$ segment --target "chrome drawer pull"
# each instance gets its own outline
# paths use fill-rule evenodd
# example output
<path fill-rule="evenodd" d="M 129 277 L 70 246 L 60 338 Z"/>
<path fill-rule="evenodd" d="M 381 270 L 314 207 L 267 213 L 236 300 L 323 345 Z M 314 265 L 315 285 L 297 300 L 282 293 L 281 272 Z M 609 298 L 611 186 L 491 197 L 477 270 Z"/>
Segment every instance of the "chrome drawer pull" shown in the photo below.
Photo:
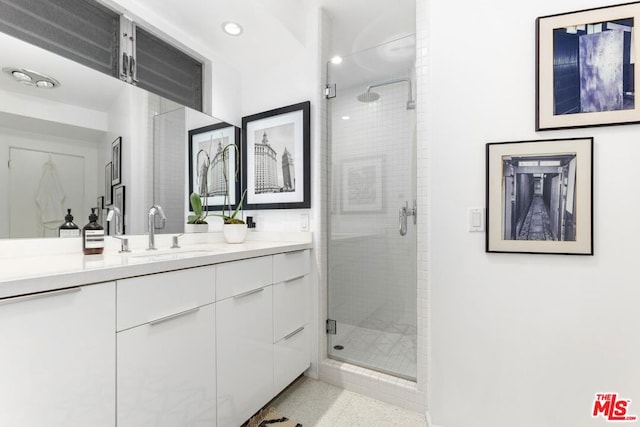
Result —
<path fill-rule="evenodd" d="M 171 320 L 196 312 L 200 310 L 200 307 L 196 307 L 191 309 L 187 310 L 174 314 L 163 317 L 149 322 L 150 325 L 152 326 Z"/>
<path fill-rule="evenodd" d="M 265 289 L 263 288 L 259 288 L 257 289 L 251 290 L 234 296 L 233 298 L 235 299 L 240 298 L 251 295 L 257 293 L 261 292 Z"/>
<path fill-rule="evenodd" d="M 15 297 L 11 297 L 4 299 L 0 300 L 0 304 L 8 304 L 16 302 L 20 302 L 53 296 L 75 293 L 81 291 L 81 287 L 72 287 L 53 291 L 31 294 L 20 296 Z"/>
<path fill-rule="evenodd" d="M 284 340 L 288 340 L 289 339 L 295 335 L 303 331 L 304 330 L 304 326 L 302 326 L 284 337 Z"/>
<path fill-rule="evenodd" d="M 303 275 L 300 275 L 290 279 L 284 281 L 283 283 L 287 283 L 295 281 L 299 279 L 305 278 L 306 274 L 301 274 Z"/>

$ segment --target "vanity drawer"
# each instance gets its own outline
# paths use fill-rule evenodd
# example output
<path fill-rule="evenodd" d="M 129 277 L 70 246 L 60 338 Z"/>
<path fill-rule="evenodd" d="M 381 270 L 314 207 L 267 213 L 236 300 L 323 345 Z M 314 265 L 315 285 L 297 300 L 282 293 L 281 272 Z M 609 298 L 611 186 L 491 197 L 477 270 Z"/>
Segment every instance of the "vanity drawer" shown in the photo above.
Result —
<path fill-rule="evenodd" d="M 117 281 L 117 330 L 119 331 L 150 322 L 175 314 L 215 302 L 215 266 L 207 266 L 137 277 Z"/>
<path fill-rule="evenodd" d="M 290 252 L 274 255 L 273 258 L 273 282 L 277 283 L 306 275 L 310 272 L 310 250 L 303 250 L 301 251 Z"/>
<path fill-rule="evenodd" d="M 221 300 L 257 289 L 272 284 L 272 269 L 273 265 L 271 256 L 255 258 L 230 262 L 218 265 L 216 274 L 217 292 L 217 300 Z"/>
<path fill-rule="evenodd" d="M 281 391 L 307 369 L 310 367 L 310 331 L 308 326 L 300 328 L 294 333 L 274 344 L 274 396 Z"/>
<path fill-rule="evenodd" d="M 308 323 L 308 313 L 310 312 L 309 293 L 309 276 L 301 277 L 277 283 L 273 286 L 274 334 L 274 343 Z"/>

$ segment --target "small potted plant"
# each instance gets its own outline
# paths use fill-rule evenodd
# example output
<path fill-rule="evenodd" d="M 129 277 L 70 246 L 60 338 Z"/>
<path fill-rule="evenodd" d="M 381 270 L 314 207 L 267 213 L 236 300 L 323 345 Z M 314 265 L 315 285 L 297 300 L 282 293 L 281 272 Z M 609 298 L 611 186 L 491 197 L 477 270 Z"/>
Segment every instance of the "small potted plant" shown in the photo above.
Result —
<path fill-rule="evenodd" d="M 229 179 L 227 165 L 228 157 L 229 159 L 228 151 L 232 149 L 236 149 L 236 159 L 235 178 L 237 181 L 239 172 L 238 163 L 237 146 L 234 144 L 227 144 L 219 150 L 212 163 L 215 163 L 218 157 L 222 156 L 223 167 L 222 168 L 225 188 L 224 191 L 223 213 L 215 215 L 223 218 L 223 232 L 226 243 L 241 243 L 245 240 L 247 231 L 247 226 L 243 219 L 238 217 L 242 207 L 246 191 L 244 191 L 236 208 L 232 211 L 231 201 L 229 194 Z"/>
<path fill-rule="evenodd" d="M 188 216 L 187 220 L 187 224 L 185 226 L 185 232 L 208 232 L 208 224 L 205 219 L 207 216 L 208 212 L 203 209 L 203 205 L 201 197 L 199 194 L 194 192 L 190 196 L 190 203 L 194 214 Z"/>
<path fill-rule="evenodd" d="M 232 213 L 230 201 L 228 205 L 228 213 L 227 215 L 223 209 L 223 213 L 219 215 L 223 218 L 223 232 L 226 243 L 241 243 L 245 240 L 247 231 L 247 226 L 243 219 L 237 217 L 240 211 L 246 193 L 246 189 L 242 195 L 241 199 L 235 210 Z M 227 198 L 225 195 L 225 204 Z"/>

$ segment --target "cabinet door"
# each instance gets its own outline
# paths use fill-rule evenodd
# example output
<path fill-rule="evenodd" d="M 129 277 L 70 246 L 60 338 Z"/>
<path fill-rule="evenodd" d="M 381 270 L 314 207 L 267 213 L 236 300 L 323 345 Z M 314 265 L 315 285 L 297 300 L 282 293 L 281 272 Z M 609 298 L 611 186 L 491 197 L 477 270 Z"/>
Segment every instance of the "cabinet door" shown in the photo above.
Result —
<path fill-rule="evenodd" d="M 161 427 L 216 426 L 215 304 L 209 304 L 117 333 L 118 391 L 118 427 L 133 427 L 148 426 Z"/>
<path fill-rule="evenodd" d="M 273 362 L 272 315 L 272 287 L 267 286 L 217 302 L 217 323 L 218 410 L 218 427 L 239 426 L 264 405 L 273 397 Z"/>
<path fill-rule="evenodd" d="M 308 326 L 301 326 L 296 330 L 287 335 L 278 342 L 274 344 L 274 394 L 277 394 L 292 382 L 310 366 L 310 331 Z"/>
<path fill-rule="evenodd" d="M 0 340 L 2 347 L 0 354 L 0 424 L 4 427 L 46 426 L 56 427 L 87 426 L 115 426 L 115 288 L 113 283 L 107 283 L 8 299 L 0 301 Z"/>

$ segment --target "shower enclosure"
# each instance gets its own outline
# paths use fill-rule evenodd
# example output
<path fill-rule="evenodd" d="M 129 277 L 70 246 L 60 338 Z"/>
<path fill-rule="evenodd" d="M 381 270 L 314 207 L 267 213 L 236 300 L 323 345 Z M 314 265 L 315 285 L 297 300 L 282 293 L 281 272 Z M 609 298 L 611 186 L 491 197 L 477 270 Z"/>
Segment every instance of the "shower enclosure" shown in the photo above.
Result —
<path fill-rule="evenodd" d="M 407 379 L 416 380 L 417 313 L 416 258 L 416 162 L 414 73 L 415 53 L 415 36 L 410 36 L 344 57 L 341 64 L 328 63 L 328 75 L 329 195 L 330 207 L 328 233 L 328 349 L 329 357 Z"/>

